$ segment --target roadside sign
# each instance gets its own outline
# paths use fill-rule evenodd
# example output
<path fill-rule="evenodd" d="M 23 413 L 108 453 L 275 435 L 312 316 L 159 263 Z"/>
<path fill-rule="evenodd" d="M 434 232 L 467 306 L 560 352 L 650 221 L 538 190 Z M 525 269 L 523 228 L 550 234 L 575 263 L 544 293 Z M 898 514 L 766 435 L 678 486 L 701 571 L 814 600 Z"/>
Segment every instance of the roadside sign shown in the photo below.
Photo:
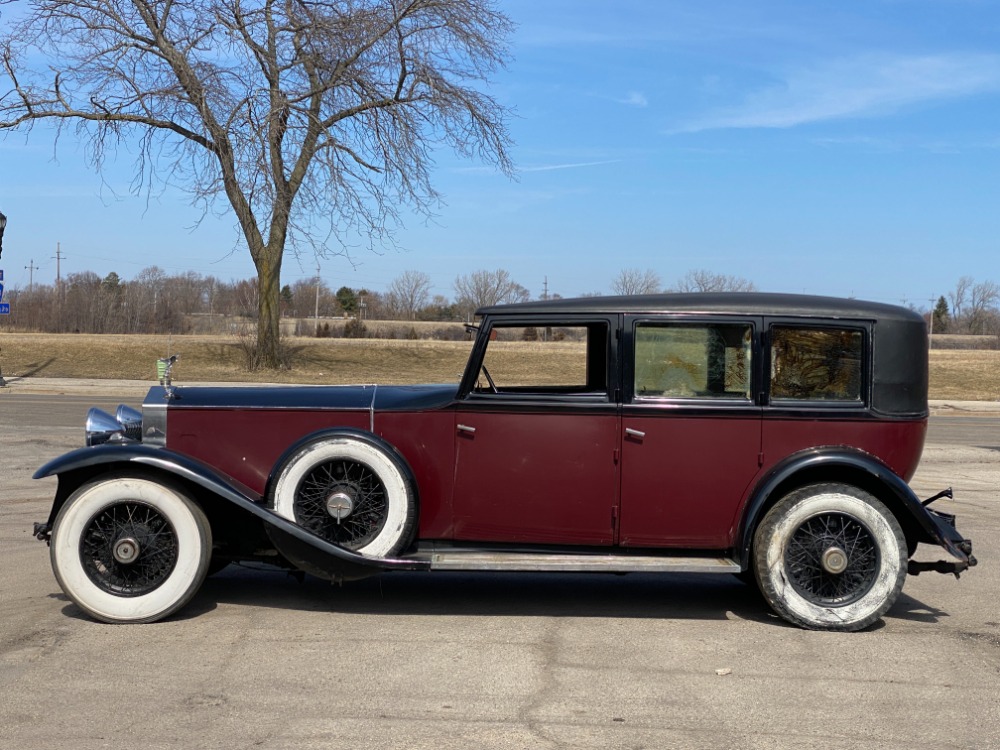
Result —
<path fill-rule="evenodd" d="M 0 303 L 0 315 L 5 315 L 10 314 L 10 303 Z"/>
<path fill-rule="evenodd" d="M 0 269 L 0 281 L 1 283 L 4 279 L 4 273 L 2 269 Z"/>

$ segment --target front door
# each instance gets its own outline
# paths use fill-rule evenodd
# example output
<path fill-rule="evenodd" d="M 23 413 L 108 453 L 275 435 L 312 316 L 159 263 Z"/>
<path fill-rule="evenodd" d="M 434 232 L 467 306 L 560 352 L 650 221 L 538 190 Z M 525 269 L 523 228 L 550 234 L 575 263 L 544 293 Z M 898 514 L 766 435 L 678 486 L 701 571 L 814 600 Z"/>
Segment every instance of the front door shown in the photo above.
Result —
<path fill-rule="evenodd" d="M 612 544 L 618 485 L 618 407 L 612 395 L 617 377 L 611 332 L 616 319 L 569 319 L 562 321 L 546 320 L 542 326 L 523 319 L 487 324 L 482 364 L 456 411 L 456 476 L 453 501 L 455 540 L 573 545 L 608 545 Z"/>

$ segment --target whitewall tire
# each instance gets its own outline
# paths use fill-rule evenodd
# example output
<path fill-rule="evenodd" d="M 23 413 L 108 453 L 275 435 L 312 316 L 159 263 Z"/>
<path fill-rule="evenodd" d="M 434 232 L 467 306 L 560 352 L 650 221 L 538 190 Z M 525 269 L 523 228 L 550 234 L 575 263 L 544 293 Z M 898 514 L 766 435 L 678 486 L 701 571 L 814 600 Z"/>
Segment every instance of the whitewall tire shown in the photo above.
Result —
<path fill-rule="evenodd" d="M 114 475 L 83 485 L 70 496 L 57 515 L 51 537 L 50 557 L 56 578 L 68 597 L 93 618 L 110 623 L 137 623 L 152 622 L 171 615 L 191 600 L 205 578 L 211 556 L 212 543 L 210 523 L 197 504 L 179 490 L 145 478 Z"/>
<path fill-rule="evenodd" d="M 291 455 L 278 470 L 271 496 L 276 513 L 336 544 L 369 557 L 390 557 L 402 551 L 411 540 L 417 516 L 415 494 L 407 474 L 396 458 L 370 442 L 348 436 L 332 436 L 308 443 Z"/>
<path fill-rule="evenodd" d="M 907 571 L 907 545 L 898 521 L 884 504 L 870 494 L 853 486 L 831 483 L 803 487 L 780 499 L 768 512 L 756 531 L 754 539 L 754 561 L 758 584 L 769 605 L 786 620 L 809 629 L 840 631 L 860 630 L 876 622 L 893 604 L 901 592 Z"/>

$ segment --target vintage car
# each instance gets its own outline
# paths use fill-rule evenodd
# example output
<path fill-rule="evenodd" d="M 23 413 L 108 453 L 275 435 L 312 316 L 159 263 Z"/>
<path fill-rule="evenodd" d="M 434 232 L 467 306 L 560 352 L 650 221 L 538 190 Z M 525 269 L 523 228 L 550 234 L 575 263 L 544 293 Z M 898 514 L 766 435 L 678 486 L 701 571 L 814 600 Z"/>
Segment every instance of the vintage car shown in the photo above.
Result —
<path fill-rule="evenodd" d="M 90 410 L 86 446 L 43 465 L 35 477 L 59 476 L 49 521 L 35 525 L 36 536 L 49 542 L 54 574 L 68 597 L 93 618 L 107 622 L 151 622 L 173 614 L 194 596 L 207 575 L 230 562 L 261 561 L 341 582 L 387 571 L 541 571 L 735 574 L 757 584 L 771 608 L 793 624 L 814 629 L 852 631 L 872 625 L 895 603 L 908 572 L 960 573 L 977 562 L 951 516 L 928 507 L 939 495 L 922 502 L 907 485 L 919 462 L 927 427 L 928 339 L 922 316 L 896 306 L 831 298 L 762 294 L 686 294 L 544 301 L 480 309 L 466 372 L 457 386 L 177 387 L 169 381 L 151 388 L 140 413 L 123 405 L 115 416 Z M 939 546 L 948 554 L 932 562 L 911 560 L 920 543 Z"/>

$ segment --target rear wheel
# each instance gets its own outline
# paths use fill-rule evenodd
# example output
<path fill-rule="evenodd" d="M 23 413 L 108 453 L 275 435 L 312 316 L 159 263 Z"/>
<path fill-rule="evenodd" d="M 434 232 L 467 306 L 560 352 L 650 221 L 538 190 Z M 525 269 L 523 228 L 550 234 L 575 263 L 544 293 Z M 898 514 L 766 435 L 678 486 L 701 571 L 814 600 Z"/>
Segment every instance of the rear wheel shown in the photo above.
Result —
<path fill-rule="evenodd" d="M 50 555 L 55 576 L 68 597 L 93 618 L 110 623 L 152 622 L 168 616 L 184 606 L 195 594 L 206 576 L 211 555 L 211 528 L 202 510 L 181 491 L 145 478 L 117 476 L 88 483 L 72 494 L 58 513 L 52 532 Z"/>
<path fill-rule="evenodd" d="M 769 511 L 756 531 L 754 541 L 754 560 L 758 584 L 769 605 L 782 617 L 795 624 L 811 629 L 845 631 L 859 630 L 874 624 L 899 597 L 906 575 L 907 546 L 900 524 L 886 506 L 870 494 L 852 486 L 840 484 L 821 484 L 801 488 L 782 498 Z"/>

